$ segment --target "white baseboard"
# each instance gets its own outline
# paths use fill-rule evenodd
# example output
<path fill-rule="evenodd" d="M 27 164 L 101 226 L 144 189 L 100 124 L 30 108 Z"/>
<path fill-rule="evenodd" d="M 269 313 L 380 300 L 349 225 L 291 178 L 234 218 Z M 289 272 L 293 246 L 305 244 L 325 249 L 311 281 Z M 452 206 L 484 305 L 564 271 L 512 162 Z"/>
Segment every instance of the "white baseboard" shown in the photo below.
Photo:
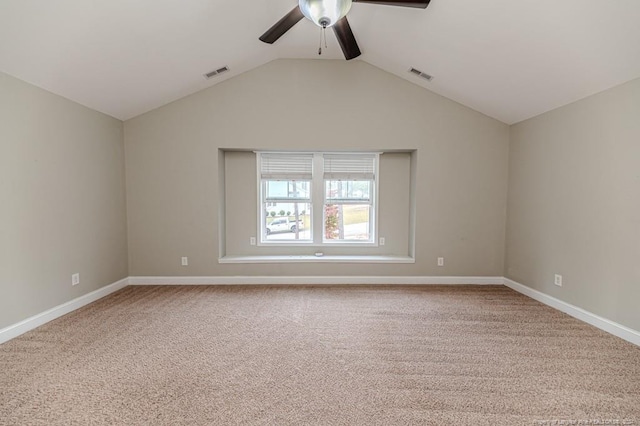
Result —
<path fill-rule="evenodd" d="M 519 283 L 508 278 L 504 278 L 504 285 L 514 290 L 573 317 L 587 323 L 636 345 L 640 346 L 640 332 L 602 317 L 536 290 Z"/>
<path fill-rule="evenodd" d="M 439 284 L 452 285 L 472 284 L 477 285 L 503 285 L 503 277 L 465 277 L 445 276 L 441 277 L 433 276 L 190 276 L 173 276 L 169 277 L 157 276 L 134 276 L 129 278 L 129 285 L 280 285 L 329 285 L 352 284 L 385 285 L 435 285 Z"/>
<path fill-rule="evenodd" d="M 129 285 L 129 278 L 125 278 L 116 282 L 84 295 L 26 319 L 10 326 L 0 329 L 0 344 L 12 339 L 24 333 L 82 307 L 123 288 Z"/>

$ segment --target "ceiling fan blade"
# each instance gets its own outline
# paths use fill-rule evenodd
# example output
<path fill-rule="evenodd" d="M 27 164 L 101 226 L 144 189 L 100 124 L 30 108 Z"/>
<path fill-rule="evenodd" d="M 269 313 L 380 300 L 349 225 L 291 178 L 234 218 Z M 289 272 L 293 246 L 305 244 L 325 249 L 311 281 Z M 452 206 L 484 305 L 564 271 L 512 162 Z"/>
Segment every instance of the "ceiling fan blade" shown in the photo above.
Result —
<path fill-rule="evenodd" d="M 361 53 L 353 33 L 346 17 L 346 15 L 336 23 L 333 27 L 337 39 L 346 59 L 349 60 L 357 57 L 361 55 Z"/>
<path fill-rule="evenodd" d="M 304 17 L 298 5 L 296 7 L 287 14 L 268 30 L 261 36 L 258 38 L 262 41 L 266 43 L 272 44 L 276 41 L 291 28 Z"/>
<path fill-rule="evenodd" d="M 353 2 L 357 2 L 377 4 L 386 5 L 407 7 L 420 8 L 426 8 L 429 4 L 431 0 L 397 0 L 399 1 L 393 0 L 353 0 Z"/>

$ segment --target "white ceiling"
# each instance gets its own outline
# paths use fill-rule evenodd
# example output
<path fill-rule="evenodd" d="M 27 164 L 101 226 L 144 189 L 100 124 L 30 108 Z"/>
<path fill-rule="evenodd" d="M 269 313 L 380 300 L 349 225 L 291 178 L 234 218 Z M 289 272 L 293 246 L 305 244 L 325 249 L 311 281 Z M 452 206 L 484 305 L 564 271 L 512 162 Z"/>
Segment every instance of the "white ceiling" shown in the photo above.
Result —
<path fill-rule="evenodd" d="M 278 58 L 317 58 L 319 28 L 304 19 L 272 46 L 258 41 L 258 37 L 298 3 L 294 0 L 120 0 L 98 1 L 76 0 L 0 0 L 0 70 L 6 73 L 120 119 L 125 120 Z M 347 16 L 363 54 L 359 59 L 507 123 L 512 124 L 640 76 L 640 0 L 432 0 L 427 10 L 355 3 Z M 343 58 L 332 32 L 327 33 L 330 48 L 321 58 Z M 433 82 L 424 82 L 406 71 L 412 66 L 435 76 Z M 209 81 L 201 74 L 228 64 L 231 71 Z"/>

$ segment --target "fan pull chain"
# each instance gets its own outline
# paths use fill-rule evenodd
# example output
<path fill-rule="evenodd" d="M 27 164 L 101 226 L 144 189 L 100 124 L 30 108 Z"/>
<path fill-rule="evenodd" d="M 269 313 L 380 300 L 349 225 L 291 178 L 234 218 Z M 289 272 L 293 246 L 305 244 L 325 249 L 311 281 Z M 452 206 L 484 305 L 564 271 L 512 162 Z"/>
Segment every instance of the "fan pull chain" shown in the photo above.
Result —
<path fill-rule="evenodd" d="M 321 28 L 320 39 L 318 52 L 318 56 L 322 54 L 322 43 L 324 39 L 324 45 L 325 49 L 328 49 L 326 38 L 326 25 L 323 25 Z"/>
<path fill-rule="evenodd" d="M 326 26 L 325 28 L 324 26 L 322 31 L 324 40 L 325 49 L 328 49 L 326 38 Z"/>

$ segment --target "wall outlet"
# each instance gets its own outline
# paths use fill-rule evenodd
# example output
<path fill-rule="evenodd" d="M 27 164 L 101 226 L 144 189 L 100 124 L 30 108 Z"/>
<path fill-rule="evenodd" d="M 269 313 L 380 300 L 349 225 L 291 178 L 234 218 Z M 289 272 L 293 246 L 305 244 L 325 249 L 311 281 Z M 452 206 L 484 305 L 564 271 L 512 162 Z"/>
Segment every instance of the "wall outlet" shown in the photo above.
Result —
<path fill-rule="evenodd" d="M 554 280 L 554 284 L 561 287 L 562 285 L 562 275 L 556 274 L 555 275 Z"/>
<path fill-rule="evenodd" d="M 440 267 L 444 266 L 444 257 L 438 257 L 437 260 L 437 266 L 441 266 Z"/>
<path fill-rule="evenodd" d="M 256 244 L 256 237 L 250 237 L 250 245 L 255 246 Z"/>
<path fill-rule="evenodd" d="M 80 282 L 80 274 L 78 273 L 73 273 L 72 276 L 71 280 L 72 286 L 75 286 L 79 284 Z"/>
<path fill-rule="evenodd" d="M 385 237 L 380 237 L 379 241 L 379 245 L 382 246 L 386 245 L 385 244 Z"/>
<path fill-rule="evenodd" d="M 184 266 L 188 266 L 188 257 L 182 257 L 181 260 L 181 265 Z"/>

